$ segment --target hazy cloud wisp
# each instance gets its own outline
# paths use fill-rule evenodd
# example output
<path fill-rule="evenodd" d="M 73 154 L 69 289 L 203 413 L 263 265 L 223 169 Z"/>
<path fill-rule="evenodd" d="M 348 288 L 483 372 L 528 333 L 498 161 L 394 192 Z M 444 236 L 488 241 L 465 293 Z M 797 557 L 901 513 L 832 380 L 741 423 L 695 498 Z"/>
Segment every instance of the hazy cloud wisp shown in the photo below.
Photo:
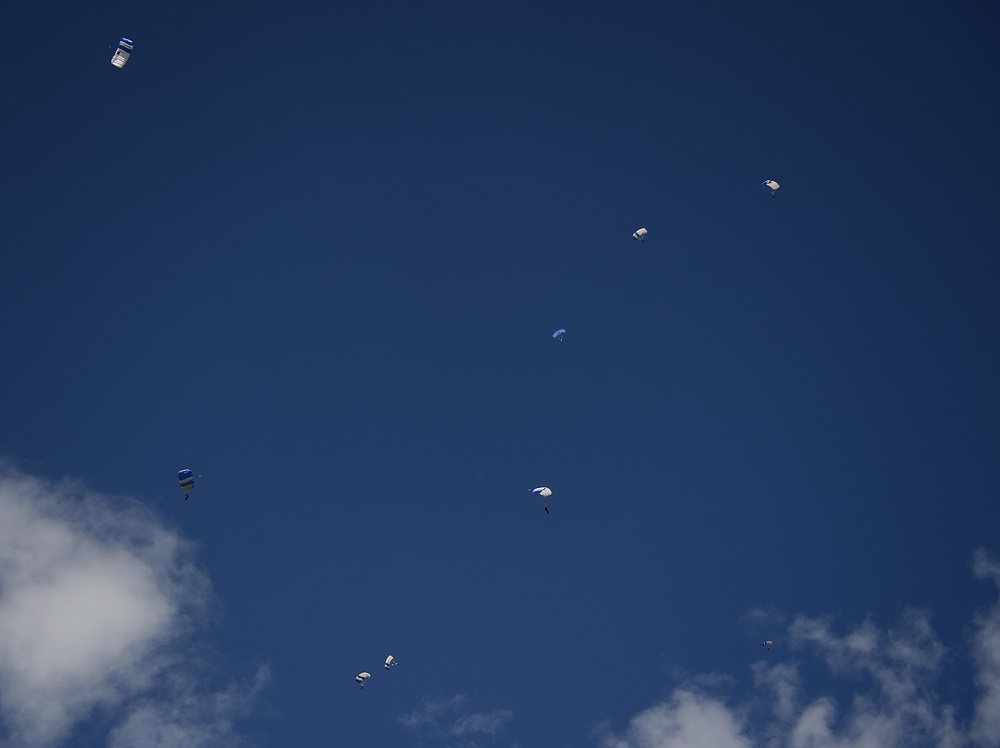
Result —
<path fill-rule="evenodd" d="M 400 718 L 399 723 L 425 738 L 444 739 L 451 743 L 472 748 L 482 739 L 493 741 L 512 718 L 512 713 L 504 709 L 497 709 L 487 712 L 477 712 L 470 709 L 467 695 L 459 694 L 449 698 L 435 701 L 425 700 L 420 708 Z"/>

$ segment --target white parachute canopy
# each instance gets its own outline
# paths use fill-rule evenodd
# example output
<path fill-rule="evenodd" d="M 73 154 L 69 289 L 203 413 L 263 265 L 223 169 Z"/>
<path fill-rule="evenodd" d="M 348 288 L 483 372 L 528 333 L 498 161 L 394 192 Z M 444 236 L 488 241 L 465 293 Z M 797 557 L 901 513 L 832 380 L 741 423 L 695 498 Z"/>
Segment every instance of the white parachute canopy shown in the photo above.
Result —
<path fill-rule="evenodd" d="M 120 40 L 111 60 L 112 65 L 120 69 L 124 67 L 131 55 L 134 45 L 131 39 L 122 37 Z"/>
<path fill-rule="evenodd" d="M 361 684 L 361 689 L 363 689 L 366 680 L 371 678 L 371 673 L 364 671 L 357 675 L 355 679 L 357 683 Z"/>
<path fill-rule="evenodd" d="M 771 191 L 771 196 L 774 197 L 775 195 L 775 191 L 779 189 L 780 185 L 776 181 L 772 180 L 767 180 L 762 183 L 762 187 L 769 188 Z"/>
<path fill-rule="evenodd" d="M 397 662 L 391 654 L 386 659 L 384 665 L 385 669 L 388 670 L 393 667 L 398 665 L 398 660 Z"/>
<path fill-rule="evenodd" d="M 766 648 L 766 649 L 770 651 L 770 650 L 773 645 L 773 641 L 771 640 L 766 640 L 762 642 L 762 646 Z"/>
<path fill-rule="evenodd" d="M 553 492 L 549 487 L 543 486 L 532 489 L 532 493 L 539 495 L 543 497 L 547 497 L 551 496 Z"/>
<path fill-rule="evenodd" d="M 644 238 L 648 232 L 646 228 L 640 228 L 631 235 L 634 240 L 639 240 L 640 242 L 644 242 Z"/>

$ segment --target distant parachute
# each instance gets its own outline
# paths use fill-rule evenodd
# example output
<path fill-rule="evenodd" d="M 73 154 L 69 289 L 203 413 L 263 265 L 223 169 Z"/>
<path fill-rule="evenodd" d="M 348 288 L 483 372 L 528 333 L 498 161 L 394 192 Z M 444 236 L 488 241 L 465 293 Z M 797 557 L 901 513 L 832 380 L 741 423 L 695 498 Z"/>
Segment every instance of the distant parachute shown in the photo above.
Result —
<path fill-rule="evenodd" d="M 552 335 L 553 338 L 559 340 L 557 341 L 563 342 L 564 337 L 567 331 L 561 327 L 560 329 L 556 330 Z"/>
<path fill-rule="evenodd" d="M 180 488 L 185 492 L 184 500 L 188 500 L 190 491 L 194 489 L 194 476 L 192 471 L 188 469 L 183 469 L 178 472 L 178 479 L 180 484 Z"/>
<path fill-rule="evenodd" d="M 774 198 L 776 190 L 781 186 L 774 180 L 767 180 L 762 183 L 762 187 L 770 188 L 771 192 L 771 197 Z"/>
<path fill-rule="evenodd" d="M 547 497 L 551 496 L 553 492 L 550 488 L 545 486 L 543 486 L 532 489 L 532 493 L 543 497 Z M 549 514 L 549 508 L 546 503 L 544 506 L 544 510 L 547 515 Z"/>
<path fill-rule="evenodd" d="M 133 44 L 132 40 L 123 37 L 120 40 L 111 60 L 112 65 L 120 69 L 124 67 L 128 60 L 133 49 Z"/>
<path fill-rule="evenodd" d="M 384 665 L 385 669 L 388 670 L 393 667 L 398 665 L 398 660 L 397 662 L 391 654 L 386 659 Z"/>
<path fill-rule="evenodd" d="M 646 228 L 640 228 L 631 235 L 634 240 L 639 240 L 640 242 L 644 242 L 644 238 L 648 232 Z"/>
<path fill-rule="evenodd" d="M 766 640 L 762 642 L 762 646 L 766 648 L 769 652 L 770 651 L 772 646 L 773 646 L 773 641 L 769 640 Z"/>
<path fill-rule="evenodd" d="M 361 690 L 363 690 L 366 680 L 371 678 L 371 674 L 367 672 L 361 672 L 355 678 L 356 682 L 360 684 Z"/>

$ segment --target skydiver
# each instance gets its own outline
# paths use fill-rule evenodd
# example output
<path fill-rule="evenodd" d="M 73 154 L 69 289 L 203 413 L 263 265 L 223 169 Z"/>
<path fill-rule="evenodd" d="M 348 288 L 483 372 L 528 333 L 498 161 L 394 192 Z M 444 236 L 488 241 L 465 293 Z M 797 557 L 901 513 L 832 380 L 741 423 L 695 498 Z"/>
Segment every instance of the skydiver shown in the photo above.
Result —
<path fill-rule="evenodd" d="M 549 513 L 549 509 L 547 505 L 545 505 L 544 508 L 546 514 L 548 515 Z"/>

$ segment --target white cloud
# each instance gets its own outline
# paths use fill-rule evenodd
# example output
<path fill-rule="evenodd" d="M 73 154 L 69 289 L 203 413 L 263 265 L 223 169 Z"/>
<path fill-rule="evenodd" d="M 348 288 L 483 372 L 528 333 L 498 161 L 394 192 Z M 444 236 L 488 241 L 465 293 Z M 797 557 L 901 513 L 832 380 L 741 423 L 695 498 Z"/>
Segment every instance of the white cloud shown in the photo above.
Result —
<path fill-rule="evenodd" d="M 495 741 L 513 716 L 509 710 L 497 709 L 487 712 L 475 712 L 470 709 L 467 695 L 459 694 L 446 699 L 435 701 L 425 700 L 419 709 L 398 719 L 401 724 L 417 733 L 422 738 L 448 742 L 453 745 L 473 748 L 479 745 L 481 740 Z"/>
<path fill-rule="evenodd" d="M 676 689 L 668 701 L 647 709 L 632 718 L 625 734 L 621 737 L 611 734 L 605 729 L 602 744 L 606 748 L 749 748 L 752 744 L 744 734 L 743 719 L 721 701 L 692 690 Z"/>
<path fill-rule="evenodd" d="M 828 694 L 809 699 L 796 661 L 764 659 L 753 666 L 754 692 L 734 706 L 711 694 L 704 678 L 699 687 L 686 686 L 675 689 L 668 699 L 635 715 L 621 736 L 602 727 L 600 741 L 604 748 L 691 748 L 706 746 L 749 748 L 910 748 L 925 746 L 944 748 L 1000 746 L 1000 602 L 975 616 L 969 639 L 977 689 L 973 713 L 967 725 L 958 718 L 959 709 L 938 696 L 949 654 L 932 626 L 928 612 L 912 609 L 903 612 L 894 626 L 882 628 L 869 618 L 841 633 L 827 617 L 795 616 L 784 639 L 793 651 L 819 657 L 834 678 L 848 683 L 852 694 L 845 704 Z M 1000 587 L 1000 563 L 981 550 L 972 561 L 975 575 Z M 774 618 L 753 610 L 748 619 Z"/>
<path fill-rule="evenodd" d="M 234 730 L 233 720 L 247 716 L 260 690 L 271 680 L 267 667 L 260 667 L 251 682 L 232 684 L 220 692 L 206 693 L 188 673 L 177 674 L 173 679 L 170 699 L 150 698 L 139 701 L 133 706 L 124 722 L 113 730 L 109 742 L 110 748 L 139 748 L 183 746 L 187 748 L 231 748 L 246 744 L 246 739 Z"/>
<path fill-rule="evenodd" d="M 207 616 L 212 590 L 207 576 L 194 565 L 194 548 L 136 501 L 97 495 L 69 482 L 55 485 L 0 466 L 0 719 L 7 745 L 39 748 L 64 742 L 76 724 L 97 714 L 120 719 L 115 745 L 208 745 L 192 741 L 155 740 L 171 720 L 179 729 L 199 730 L 208 722 L 227 724 L 255 694 L 254 686 L 230 687 L 214 694 L 199 686 L 198 661 L 189 650 L 190 635 Z M 216 704 L 215 710 L 193 710 L 177 720 L 176 706 L 182 693 Z M 212 744 L 233 744 L 231 725 Z M 149 740 L 141 740 L 138 730 L 143 720 L 150 726 Z"/>
<path fill-rule="evenodd" d="M 799 681 L 798 668 L 794 663 L 781 663 L 769 666 L 764 662 L 758 662 L 753 667 L 755 687 L 769 692 L 768 699 L 775 717 L 783 723 L 793 719 L 798 710 L 801 696 L 801 686 Z"/>
<path fill-rule="evenodd" d="M 989 746 L 1000 746 L 1000 602 L 991 609 L 976 616 L 972 638 L 973 657 L 977 665 L 976 683 L 980 690 L 976 703 L 971 733 L 978 745 Z M 977 578 L 990 580 L 1000 589 L 1000 564 L 980 549 L 973 558 L 973 571 Z"/>

